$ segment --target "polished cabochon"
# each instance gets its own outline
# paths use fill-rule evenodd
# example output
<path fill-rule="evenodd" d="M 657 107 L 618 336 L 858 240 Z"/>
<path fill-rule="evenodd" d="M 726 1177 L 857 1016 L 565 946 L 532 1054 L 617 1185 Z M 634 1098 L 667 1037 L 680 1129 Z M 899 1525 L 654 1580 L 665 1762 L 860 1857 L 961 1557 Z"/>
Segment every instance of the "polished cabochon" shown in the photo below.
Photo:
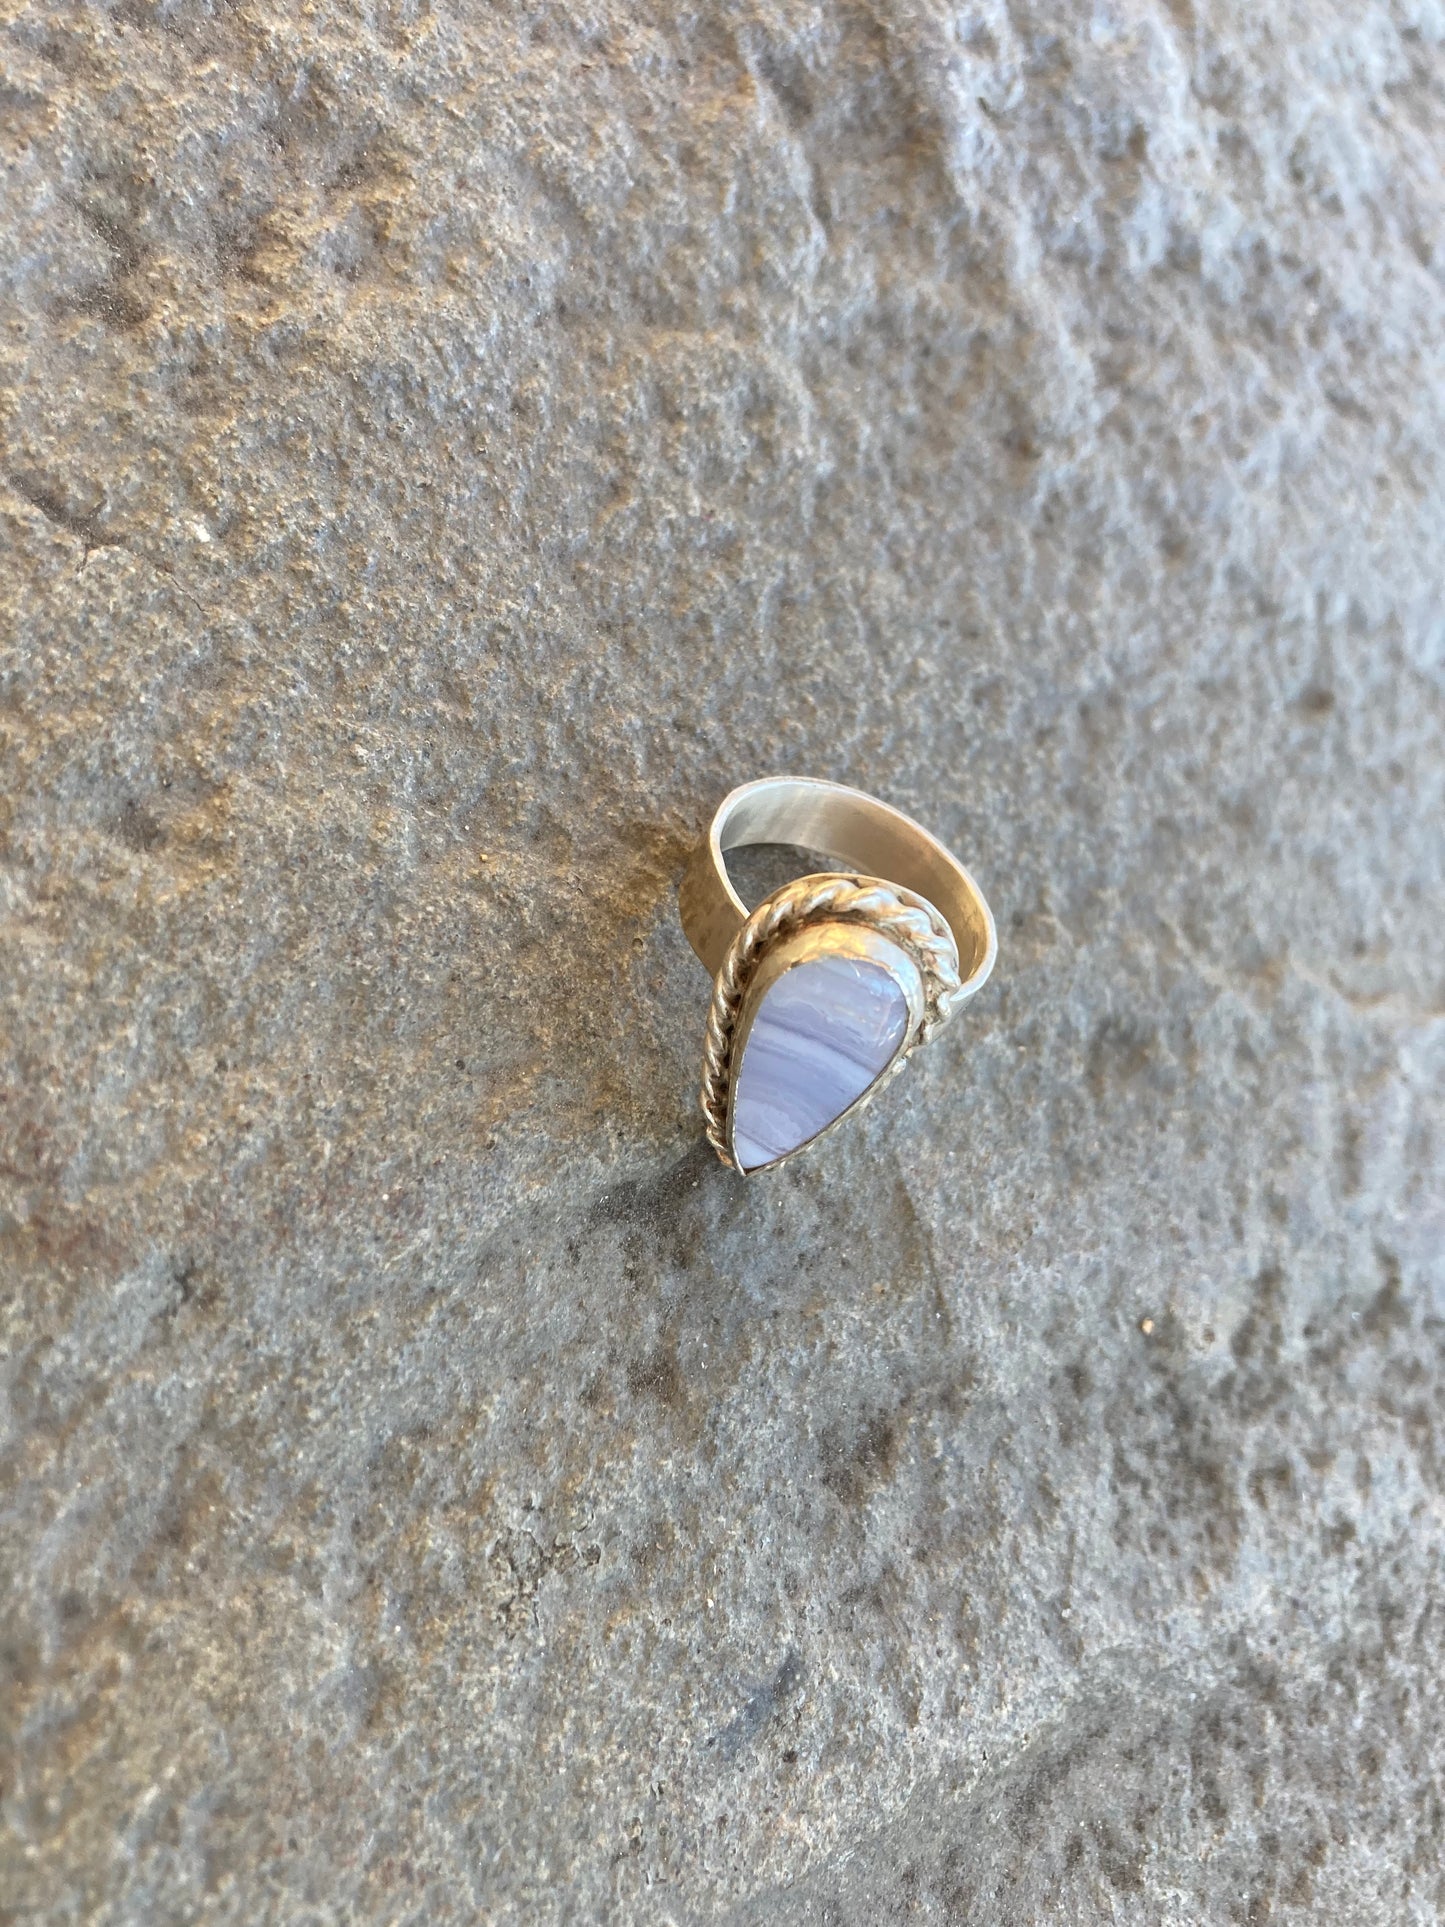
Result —
<path fill-rule="evenodd" d="M 864 925 L 829 920 L 779 942 L 759 964 L 740 1015 L 734 1050 L 728 1121 L 728 1151 L 739 1172 L 749 1173 L 769 1167 L 816 1139 L 853 1110 L 900 1064 L 922 1025 L 925 1008 L 924 984 L 917 964 L 897 943 Z"/>

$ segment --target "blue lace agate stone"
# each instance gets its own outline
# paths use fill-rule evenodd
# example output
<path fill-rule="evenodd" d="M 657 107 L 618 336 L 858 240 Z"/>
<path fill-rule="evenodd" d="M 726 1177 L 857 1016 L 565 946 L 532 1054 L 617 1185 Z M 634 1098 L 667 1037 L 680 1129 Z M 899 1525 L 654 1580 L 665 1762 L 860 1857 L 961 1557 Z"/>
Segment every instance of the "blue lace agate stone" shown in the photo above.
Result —
<path fill-rule="evenodd" d="M 865 959 L 823 955 L 792 966 L 767 990 L 747 1038 L 732 1097 L 732 1133 L 735 1161 L 744 1172 L 769 1163 L 812 1139 L 858 1100 L 891 1063 L 906 1039 L 910 1023 L 908 1002 L 901 984 L 883 964 Z"/>

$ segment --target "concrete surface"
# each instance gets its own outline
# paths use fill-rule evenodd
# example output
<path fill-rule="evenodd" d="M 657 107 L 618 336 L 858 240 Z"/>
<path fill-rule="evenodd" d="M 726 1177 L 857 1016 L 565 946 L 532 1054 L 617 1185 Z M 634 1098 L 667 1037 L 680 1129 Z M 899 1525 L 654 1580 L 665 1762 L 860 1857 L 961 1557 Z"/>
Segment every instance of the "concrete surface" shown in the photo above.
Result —
<path fill-rule="evenodd" d="M 22 1923 L 1172 1923 L 1424 1923 L 1445 1917 L 1445 1227 L 1441 1099 L 1445 1054 L 1445 17 L 1438 0 L 1189 0 L 493 5 L 8 2 L 1 31 L 0 1289 L 5 1397 L 0 1469 L 0 1917 Z M 914 810 L 976 867 L 1001 925 L 996 979 L 883 1104 L 775 1181 L 742 1187 L 701 1149 L 695 1090 L 707 989 L 674 918 L 683 853 L 727 785 L 778 768 L 846 778 Z"/>

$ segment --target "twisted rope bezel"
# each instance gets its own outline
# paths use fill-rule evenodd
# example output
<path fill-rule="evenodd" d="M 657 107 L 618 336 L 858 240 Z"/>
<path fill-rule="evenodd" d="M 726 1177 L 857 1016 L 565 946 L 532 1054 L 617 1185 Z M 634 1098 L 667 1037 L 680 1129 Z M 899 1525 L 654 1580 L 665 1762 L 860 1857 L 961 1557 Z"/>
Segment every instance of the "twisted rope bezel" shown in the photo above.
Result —
<path fill-rule="evenodd" d="M 700 1100 L 709 1141 L 725 1164 L 734 1164 L 727 1148 L 732 1048 L 740 1013 L 758 964 L 778 942 L 813 924 L 838 921 L 863 924 L 894 941 L 918 966 L 925 992 L 925 1017 L 916 1035 L 905 1046 L 897 1063 L 920 1041 L 927 1041 L 948 1019 L 963 997 L 956 940 L 945 918 L 926 898 L 885 880 L 851 873 L 830 873 L 797 878 L 762 901 L 739 928 L 717 974 L 708 1019 Z"/>

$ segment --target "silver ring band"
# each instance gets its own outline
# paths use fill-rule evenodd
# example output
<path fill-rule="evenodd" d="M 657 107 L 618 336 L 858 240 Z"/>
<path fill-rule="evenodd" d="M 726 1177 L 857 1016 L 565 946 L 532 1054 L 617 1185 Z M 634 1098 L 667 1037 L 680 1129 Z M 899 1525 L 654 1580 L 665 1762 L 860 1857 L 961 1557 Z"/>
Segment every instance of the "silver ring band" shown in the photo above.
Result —
<path fill-rule="evenodd" d="M 690 861 L 678 895 L 681 921 L 690 946 L 714 977 L 749 912 L 729 880 L 726 852 L 749 845 L 782 844 L 819 852 L 848 871 L 887 879 L 928 900 L 949 924 L 957 946 L 963 997 L 972 996 L 989 977 L 998 951 L 994 918 L 970 872 L 933 836 L 901 811 L 860 791 L 816 778 L 770 777 L 743 784 L 725 796 Z"/>

